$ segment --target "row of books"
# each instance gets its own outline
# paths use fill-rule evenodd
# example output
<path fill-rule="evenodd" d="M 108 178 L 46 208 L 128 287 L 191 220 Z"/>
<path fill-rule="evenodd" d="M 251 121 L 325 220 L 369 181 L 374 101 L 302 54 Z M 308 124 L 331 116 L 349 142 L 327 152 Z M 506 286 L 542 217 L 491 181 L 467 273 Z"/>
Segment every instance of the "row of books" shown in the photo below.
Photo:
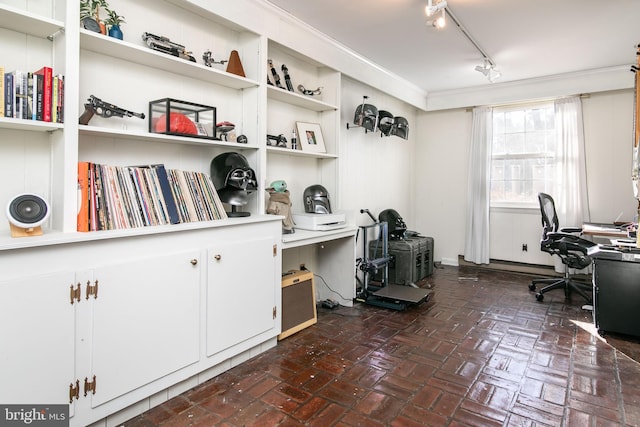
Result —
<path fill-rule="evenodd" d="M 226 219 L 227 215 L 221 201 L 209 176 L 203 173 L 168 169 L 162 164 L 139 166 L 114 166 L 98 164 L 90 162 L 78 162 L 78 188 L 79 194 L 78 207 L 77 230 L 81 232 L 121 229 L 202 221 Z"/>
<path fill-rule="evenodd" d="M 18 70 L 6 73 L 4 67 L 0 66 L 0 117 L 16 118 L 57 123 L 64 123 L 64 77 L 61 73 L 54 75 L 51 67 L 45 66 L 34 72 Z"/>

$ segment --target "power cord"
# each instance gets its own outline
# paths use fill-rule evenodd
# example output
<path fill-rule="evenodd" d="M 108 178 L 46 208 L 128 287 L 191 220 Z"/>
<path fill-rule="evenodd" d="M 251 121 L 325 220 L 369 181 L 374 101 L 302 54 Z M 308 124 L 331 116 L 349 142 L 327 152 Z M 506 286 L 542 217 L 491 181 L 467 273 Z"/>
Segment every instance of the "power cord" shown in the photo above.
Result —
<path fill-rule="evenodd" d="M 322 276 L 316 273 L 313 273 L 314 275 L 321 279 L 324 284 L 327 288 L 330 291 L 338 295 L 345 301 L 350 301 L 350 299 L 346 298 L 337 291 L 333 289 L 330 287 Z"/>

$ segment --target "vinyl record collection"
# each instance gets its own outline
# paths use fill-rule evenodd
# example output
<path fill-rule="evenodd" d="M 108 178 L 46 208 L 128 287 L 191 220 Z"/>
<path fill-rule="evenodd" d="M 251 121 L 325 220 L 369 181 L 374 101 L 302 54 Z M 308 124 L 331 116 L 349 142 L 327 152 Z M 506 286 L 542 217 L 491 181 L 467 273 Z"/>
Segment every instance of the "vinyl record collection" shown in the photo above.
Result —
<path fill-rule="evenodd" d="M 78 162 L 78 183 L 79 193 L 77 230 L 82 232 L 121 229 L 223 219 L 228 218 L 223 205 L 209 176 L 204 173 L 167 169 L 161 164 L 138 166 L 112 166 L 87 162 Z"/>

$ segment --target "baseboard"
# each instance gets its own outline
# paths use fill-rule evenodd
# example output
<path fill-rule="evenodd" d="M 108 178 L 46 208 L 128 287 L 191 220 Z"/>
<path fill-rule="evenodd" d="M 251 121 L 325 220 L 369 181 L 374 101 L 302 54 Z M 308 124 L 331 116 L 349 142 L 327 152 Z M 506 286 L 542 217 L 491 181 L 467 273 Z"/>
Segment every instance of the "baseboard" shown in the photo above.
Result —
<path fill-rule="evenodd" d="M 458 258 L 458 262 L 459 266 L 469 266 L 484 269 L 506 271 L 530 274 L 544 276 L 561 276 L 561 274 L 555 271 L 554 267 L 545 265 L 529 264 L 517 262 L 491 259 L 489 264 L 477 264 L 466 261 L 461 254 Z"/>

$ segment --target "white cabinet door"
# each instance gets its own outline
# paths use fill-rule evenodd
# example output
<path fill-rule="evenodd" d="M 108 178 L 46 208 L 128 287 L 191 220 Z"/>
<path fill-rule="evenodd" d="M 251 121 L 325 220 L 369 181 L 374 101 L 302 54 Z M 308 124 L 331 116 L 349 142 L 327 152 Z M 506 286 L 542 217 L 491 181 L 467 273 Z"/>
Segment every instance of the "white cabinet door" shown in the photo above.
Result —
<path fill-rule="evenodd" d="M 0 401 L 4 404 L 61 404 L 69 402 L 69 385 L 74 379 L 74 327 L 75 305 L 71 303 L 70 289 L 74 282 L 74 272 L 60 272 L 44 275 L 22 277 L 18 279 L 0 282 L 0 385 Z"/>
<path fill-rule="evenodd" d="M 201 266 L 199 251 L 189 251 L 151 258 L 143 258 L 93 270 L 93 275 L 98 284 L 98 297 L 89 299 L 93 305 L 91 312 L 91 372 L 86 375 L 91 379 L 95 374 L 97 392 L 92 397 L 92 408 L 97 406 L 178 370 L 199 360 L 199 286 Z"/>
<path fill-rule="evenodd" d="M 212 247 L 208 250 L 207 305 L 207 357 L 275 328 L 275 310 L 276 305 L 274 287 L 275 264 L 273 236 L 262 239 L 220 243 L 220 246 Z"/>

